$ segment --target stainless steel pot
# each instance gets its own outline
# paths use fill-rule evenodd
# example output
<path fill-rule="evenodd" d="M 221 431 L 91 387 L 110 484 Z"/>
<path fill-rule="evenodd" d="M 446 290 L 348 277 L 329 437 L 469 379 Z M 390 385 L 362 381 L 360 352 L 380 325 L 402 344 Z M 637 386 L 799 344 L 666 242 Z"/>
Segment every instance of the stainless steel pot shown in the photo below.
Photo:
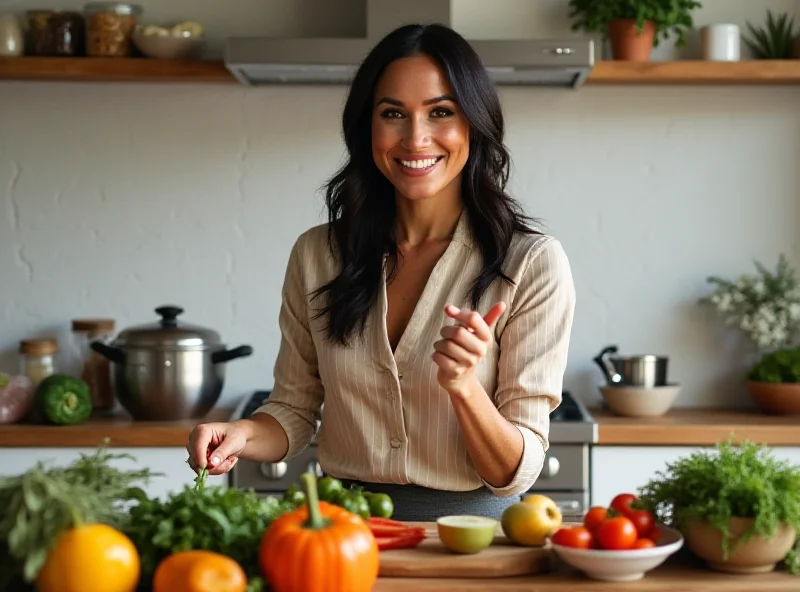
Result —
<path fill-rule="evenodd" d="M 196 419 L 205 416 L 218 401 L 224 384 L 225 364 L 234 359 L 251 355 L 252 347 L 244 345 L 228 350 L 217 332 L 209 329 L 176 321 L 183 309 L 173 306 L 163 306 L 154 310 L 161 318 L 159 322 L 131 327 L 123 331 L 108 345 L 98 341 L 91 342 L 91 348 L 111 361 L 114 388 L 119 404 L 137 420 L 165 420 Z"/>
<path fill-rule="evenodd" d="M 610 355 L 618 352 L 617 346 L 607 346 L 593 359 L 603 372 L 609 386 L 634 386 L 648 388 L 667 385 L 668 357 L 649 354 L 628 356 Z"/>

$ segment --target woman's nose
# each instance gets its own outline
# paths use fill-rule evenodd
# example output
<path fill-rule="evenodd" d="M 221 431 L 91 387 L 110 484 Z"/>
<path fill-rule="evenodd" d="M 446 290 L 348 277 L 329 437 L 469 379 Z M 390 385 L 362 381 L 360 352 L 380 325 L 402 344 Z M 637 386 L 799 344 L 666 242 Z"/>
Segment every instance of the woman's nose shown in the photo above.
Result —
<path fill-rule="evenodd" d="M 403 143 L 405 148 L 410 151 L 421 150 L 431 145 L 431 130 L 425 118 L 421 117 L 409 117 L 405 132 L 405 137 Z"/>

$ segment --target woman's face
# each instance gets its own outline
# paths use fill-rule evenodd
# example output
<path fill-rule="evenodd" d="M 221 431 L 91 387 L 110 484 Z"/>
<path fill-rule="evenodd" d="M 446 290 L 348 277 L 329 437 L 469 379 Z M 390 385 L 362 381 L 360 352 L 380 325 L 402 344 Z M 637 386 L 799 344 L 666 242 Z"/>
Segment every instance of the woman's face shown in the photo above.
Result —
<path fill-rule="evenodd" d="M 420 200 L 437 196 L 445 192 L 460 193 L 461 173 L 467 161 L 469 150 L 469 131 L 467 119 L 461 110 L 442 70 L 434 60 L 427 56 L 416 56 L 397 60 L 386 68 L 376 87 L 372 121 L 372 153 L 377 166 L 403 197 L 412 200 Z"/>

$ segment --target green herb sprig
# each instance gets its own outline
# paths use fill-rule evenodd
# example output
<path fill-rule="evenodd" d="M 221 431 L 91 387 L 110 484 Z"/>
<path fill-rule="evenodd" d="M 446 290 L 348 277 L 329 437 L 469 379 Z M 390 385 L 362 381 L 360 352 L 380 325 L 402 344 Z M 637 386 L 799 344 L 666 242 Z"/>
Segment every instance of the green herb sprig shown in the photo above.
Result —
<path fill-rule="evenodd" d="M 0 506 L 3 510 L 0 520 L 0 590 L 27 590 L 38 575 L 50 549 L 62 533 L 85 522 L 105 523 L 118 528 L 127 521 L 127 503 L 137 501 L 146 497 L 143 490 L 134 484 L 138 482 L 145 484 L 156 474 L 147 469 L 123 470 L 111 466 L 110 461 L 135 458 L 125 453 L 112 453 L 107 450 L 108 439 L 92 454 L 83 454 L 69 466 L 51 467 L 40 461 L 22 475 L 0 477 Z"/>
<path fill-rule="evenodd" d="M 250 590 L 259 590 L 261 585 L 258 561 L 258 552 L 264 532 L 274 519 L 297 506 L 271 497 L 260 497 L 253 491 L 204 484 L 207 472 L 200 471 L 192 486 L 187 484 L 181 491 L 172 492 L 164 499 L 144 499 L 130 509 L 130 519 L 123 530 L 132 540 L 139 551 L 142 567 L 142 581 L 150 581 L 159 563 L 171 553 L 193 549 L 204 549 L 224 554 L 240 563 L 250 580 Z"/>
<path fill-rule="evenodd" d="M 715 451 L 693 453 L 668 464 L 666 472 L 660 472 L 638 491 L 642 506 L 655 514 L 660 521 L 682 530 L 694 521 L 705 521 L 722 533 L 722 559 L 727 559 L 736 547 L 756 535 L 771 537 L 781 523 L 794 527 L 800 534 L 800 467 L 775 458 L 767 447 L 746 440 L 737 446 L 730 440 L 718 444 Z M 753 526 L 731 545 L 730 519 L 734 517 L 754 519 Z M 790 552 L 785 559 L 791 574 L 800 573 L 800 562 L 795 552 Z"/>

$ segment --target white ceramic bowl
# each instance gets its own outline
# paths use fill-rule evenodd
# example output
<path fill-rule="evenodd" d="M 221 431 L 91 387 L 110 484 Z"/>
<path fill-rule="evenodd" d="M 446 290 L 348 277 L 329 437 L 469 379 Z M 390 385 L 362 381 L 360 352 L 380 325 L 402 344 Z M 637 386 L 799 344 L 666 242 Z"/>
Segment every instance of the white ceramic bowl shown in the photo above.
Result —
<path fill-rule="evenodd" d="M 683 546 L 683 538 L 680 532 L 662 525 L 658 526 L 661 536 L 659 545 L 655 547 L 621 551 L 579 549 L 553 544 L 553 549 L 562 560 L 569 565 L 581 571 L 587 576 L 593 579 L 612 582 L 623 582 L 639 580 L 644 577 L 645 573 L 659 566 L 671 555 L 678 551 Z"/>
<path fill-rule="evenodd" d="M 601 386 L 600 390 L 607 405 L 615 414 L 630 417 L 655 417 L 664 415 L 671 407 L 677 398 L 681 387 L 677 383 L 669 385 L 649 388 L 630 386 Z"/>

